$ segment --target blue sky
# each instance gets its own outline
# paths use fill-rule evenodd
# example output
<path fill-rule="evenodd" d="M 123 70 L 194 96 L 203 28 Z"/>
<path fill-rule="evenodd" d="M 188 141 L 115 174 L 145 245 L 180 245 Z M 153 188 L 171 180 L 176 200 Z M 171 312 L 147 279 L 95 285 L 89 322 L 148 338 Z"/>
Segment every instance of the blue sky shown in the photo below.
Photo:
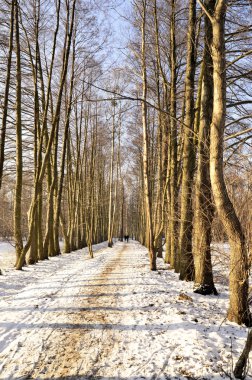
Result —
<path fill-rule="evenodd" d="M 131 10 L 131 0 L 118 0 L 116 4 L 111 6 L 109 10 L 109 21 L 111 25 L 111 41 L 112 55 L 111 60 L 118 61 L 118 66 L 124 59 L 125 49 L 127 46 L 129 40 L 131 27 L 127 17 L 130 16 Z"/>

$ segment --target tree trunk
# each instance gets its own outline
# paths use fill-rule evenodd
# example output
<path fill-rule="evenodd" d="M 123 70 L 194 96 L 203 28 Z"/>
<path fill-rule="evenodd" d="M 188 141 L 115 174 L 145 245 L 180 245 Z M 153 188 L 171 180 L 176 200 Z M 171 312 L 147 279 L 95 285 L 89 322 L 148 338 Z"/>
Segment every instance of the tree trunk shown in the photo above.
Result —
<path fill-rule="evenodd" d="M 14 24 L 14 14 L 15 8 L 14 10 L 15 1 L 12 1 L 11 10 L 10 25 L 9 46 L 6 77 L 5 87 L 5 91 L 3 103 L 3 110 L 2 121 L 1 132 L 0 155 L 0 190 L 2 185 L 3 169 L 5 154 L 5 144 L 6 130 L 8 110 L 9 96 L 10 85 L 11 73 L 11 68 L 12 56 L 13 46 Z"/>
<path fill-rule="evenodd" d="M 18 262 L 23 248 L 22 233 L 21 229 L 22 227 L 22 214 L 21 210 L 22 202 L 22 185 L 23 169 L 22 146 L 22 131 L 21 108 L 21 61 L 20 50 L 19 27 L 19 6 L 16 0 L 15 1 L 15 23 L 16 45 L 16 185 L 15 190 L 14 213 L 14 232 L 16 251 L 16 258 Z"/>
<path fill-rule="evenodd" d="M 149 176 L 149 150 L 147 118 L 147 107 L 146 103 L 147 95 L 147 80 L 146 57 L 146 17 L 146 0 L 143 1 L 141 33 L 142 37 L 141 53 L 142 79 L 142 96 L 143 100 L 142 105 L 142 115 L 143 137 L 143 163 L 144 197 L 145 204 L 146 224 L 146 238 L 148 242 L 148 247 L 150 263 L 150 269 L 154 271 L 156 270 L 156 253 L 154 247 L 154 238 L 153 227 L 152 210 L 150 189 Z"/>
<path fill-rule="evenodd" d="M 113 231 L 113 225 L 112 227 L 113 221 L 113 209 L 112 205 L 113 197 L 113 188 L 114 168 L 114 155 L 115 135 L 115 104 L 114 102 L 113 109 L 113 115 L 112 120 L 113 118 L 112 125 L 112 141 L 111 152 L 110 163 L 109 184 L 109 204 L 108 225 L 108 247 L 112 247 L 113 245 L 113 235 L 112 237 Z"/>
<path fill-rule="evenodd" d="M 39 170 L 38 165 L 38 144 L 39 138 L 41 138 L 39 104 L 38 83 L 38 49 L 39 51 L 38 42 L 38 38 L 40 11 L 40 6 L 38 3 L 38 8 L 34 3 L 34 24 L 35 46 L 35 59 L 33 56 L 32 50 L 27 31 L 23 28 L 26 36 L 28 47 L 33 76 L 34 92 L 34 184 L 36 180 L 37 171 Z M 33 227 L 33 231 L 31 245 L 26 260 L 27 264 L 35 264 L 38 260 L 41 255 L 41 250 L 39 254 L 39 252 L 42 236 L 38 236 L 41 232 L 40 226 L 41 222 L 40 217 L 42 216 L 39 211 L 41 196 L 39 193 L 32 229 Z M 30 219 L 28 223 L 31 223 Z"/>
<path fill-rule="evenodd" d="M 124 232 L 124 205 L 125 201 L 124 196 L 124 185 L 122 179 L 121 180 L 121 217 L 120 234 L 120 241 L 123 242 Z"/>
<path fill-rule="evenodd" d="M 245 346 L 242 353 L 239 358 L 236 364 L 234 371 L 234 376 L 239 379 L 245 379 L 246 377 L 246 369 L 250 352 L 252 348 L 252 330 L 250 330 L 248 334 Z"/>
<path fill-rule="evenodd" d="M 194 292 L 202 294 L 217 294 L 213 280 L 211 257 L 211 225 L 214 214 L 214 210 L 212 202 L 210 175 L 210 162 L 210 127 L 212 118 L 213 104 L 213 64 L 211 56 L 210 47 L 212 43 L 212 26 L 210 21 L 205 14 L 205 45 L 202 66 L 202 85 L 201 91 L 200 114 L 200 121 L 198 139 L 198 159 L 197 174 L 195 188 L 195 210 L 193 236 L 193 252 L 195 268 L 195 277 Z M 205 4 L 211 14 L 214 10 L 215 0 L 208 0 Z"/>
<path fill-rule="evenodd" d="M 177 246 L 177 218 L 178 204 L 177 197 L 178 193 L 177 184 L 177 146 L 176 111 L 176 91 L 177 73 L 176 64 L 177 66 L 176 57 L 176 50 L 175 27 L 175 0 L 173 0 L 171 5 L 172 9 L 171 19 L 170 34 L 171 68 L 171 78 L 170 101 L 170 150 L 171 154 L 170 163 L 171 168 L 170 175 L 170 208 L 168 226 L 169 230 L 170 242 L 170 264 L 171 268 L 178 267 Z"/>
<path fill-rule="evenodd" d="M 179 256 L 180 280 L 192 281 L 194 277 L 194 267 L 192 251 L 192 219 L 193 215 L 192 206 L 192 200 L 193 178 L 195 166 L 195 151 L 193 143 L 194 108 L 194 80 L 196 63 L 195 44 L 196 5 L 196 0 L 190 0 L 189 11 L 189 24 L 187 44 L 187 61 L 185 85 L 185 109 L 183 159 L 181 196 L 181 217 L 179 243 Z"/>
<path fill-rule="evenodd" d="M 245 323 L 247 326 L 251 325 L 251 317 L 248 305 L 248 260 L 245 239 L 240 222 L 228 195 L 224 179 L 223 168 L 223 140 L 225 124 L 226 110 L 226 73 L 225 50 L 225 24 L 226 4 L 226 0 L 220 0 L 215 2 L 215 11 L 213 19 L 212 17 L 213 33 L 212 55 L 213 63 L 213 79 L 214 85 L 213 114 L 211 126 L 210 141 L 210 175 L 214 199 L 218 213 L 222 222 L 228 237 L 230 245 L 230 302 L 228 314 L 228 319 L 239 324 Z"/>
<path fill-rule="evenodd" d="M 59 227 L 60 221 L 61 207 L 65 170 L 66 157 L 69 134 L 70 120 L 70 116 L 72 108 L 72 100 L 74 81 L 74 74 L 75 52 L 75 35 L 74 33 L 73 43 L 73 47 L 72 68 L 70 86 L 70 92 L 68 105 L 67 110 L 65 123 L 64 130 L 63 144 L 59 175 L 59 179 L 57 191 L 57 195 L 55 208 L 54 219 L 54 250 L 56 254 L 60 254 L 59 239 Z M 66 240 L 67 238 L 65 235 L 65 251 L 68 249 Z"/>

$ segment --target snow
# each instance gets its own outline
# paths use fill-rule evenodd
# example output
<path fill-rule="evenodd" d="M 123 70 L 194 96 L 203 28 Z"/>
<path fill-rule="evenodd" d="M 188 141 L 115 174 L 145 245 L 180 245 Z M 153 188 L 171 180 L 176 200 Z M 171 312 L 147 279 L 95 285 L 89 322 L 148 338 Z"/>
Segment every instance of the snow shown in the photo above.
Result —
<path fill-rule="evenodd" d="M 0 240 L 0 266 L 1 270 L 8 268 L 13 267 L 13 266 L 15 262 L 15 250 L 14 245 L 13 243 L 5 242 L 1 242 Z"/>
<path fill-rule="evenodd" d="M 26 268 L 22 271 L 15 271 L 5 264 L 3 274 L 0 279 L 0 379 L 92 379 L 96 380 L 173 379 L 230 379 L 231 370 L 243 347 L 247 332 L 246 328 L 229 322 L 225 319 L 228 303 L 228 289 L 225 282 L 216 283 L 220 296 L 204 296 L 192 293 L 192 283 L 178 282 L 178 275 L 168 269 L 159 258 L 157 272 L 150 272 L 146 248 L 133 241 L 126 243 L 117 242 L 111 250 L 103 243 L 94 247 L 95 259 L 90 259 L 86 249 L 59 256 Z M 0 261 L 4 257 L 0 252 Z M 252 379 L 250 374 L 246 379 Z"/>

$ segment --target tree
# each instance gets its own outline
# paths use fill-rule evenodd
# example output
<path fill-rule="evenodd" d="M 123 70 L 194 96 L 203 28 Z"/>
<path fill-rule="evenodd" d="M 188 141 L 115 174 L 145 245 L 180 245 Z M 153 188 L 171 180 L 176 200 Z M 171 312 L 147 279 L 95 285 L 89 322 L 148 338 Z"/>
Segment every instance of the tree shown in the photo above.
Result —
<path fill-rule="evenodd" d="M 196 33 L 196 0 L 190 0 L 189 7 L 189 20 L 187 42 L 187 60 L 185 84 L 185 109 L 184 132 L 183 158 L 182 169 L 181 200 L 181 205 L 179 245 L 179 263 L 180 279 L 188 281 L 193 280 L 194 276 L 194 268 L 192 250 L 192 216 L 193 218 L 192 205 L 193 177 L 195 169 L 195 151 L 193 135 L 194 119 L 194 80 L 196 64 L 196 41 L 195 37 Z"/>
<path fill-rule="evenodd" d="M 249 355 L 250 352 L 252 348 L 252 331 L 251 329 L 248 333 L 246 343 L 242 352 L 235 366 L 234 372 L 234 376 L 239 379 L 245 379 L 246 377 L 246 372 Z"/>
<path fill-rule="evenodd" d="M 16 53 L 16 181 L 15 192 L 14 215 L 14 231 L 16 251 L 16 257 L 18 261 L 23 249 L 22 227 L 21 220 L 22 191 L 23 171 L 22 136 L 22 128 L 21 109 L 22 105 L 21 92 L 21 56 L 20 49 L 19 26 L 19 5 L 17 0 L 14 1 L 15 11 L 15 31 Z"/>
<path fill-rule="evenodd" d="M 172 9 L 170 27 L 170 50 L 171 72 L 170 95 L 170 142 L 169 146 L 170 156 L 170 178 L 169 182 L 170 188 L 170 201 L 168 217 L 170 244 L 170 264 L 171 268 L 178 268 L 179 263 L 178 262 L 177 232 L 178 228 L 177 218 L 178 206 L 178 170 L 177 163 L 178 159 L 177 154 L 177 88 L 177 55 L 175 30 L 176 26 L 175 14 L 176 10 L 175 5 L 175 1 L 173 0 L 171 5 Z"/>
<path fill-rule="evenodd" d="M 146 220 L 146 233 L 150 262 L 150 269 L 156 271 L 156 255 L 154 243 L 153 217 L 152 212 L 152 207 L 150 189 L 150 185 L 149 158 L 149 141 L 147 121 L 147 107 L 146 103 L 147 99 L 147 80 L 146 57 L 146 14 L 147 4 L 146 0 L 142 0 L 141 27 L 141 36 L 142 40 L 141 45 L 141 60 L 142 82 L 142 116 L 143 138 L 143 171 L 144 193 L 145 210 Z"/>
<path fill-rule="evenodd" d="M 228 237 L 230 245 L 230 302 L 228 314 L 228 319 L 239 324 L 245 323 L 247 326 L 251 325 L 251 317 L 248 305 L 248 263 L 246 243 L 240 222 L 228 194 L 224 179 L 223 170 L 223 146 L 226 111 L 226 71 L 225 48 L 225 30 L 226 0 L 215 1 L 214 13 L 209 13 L 202 2 L 198 0 L 200 4 L 211 21 L 213 30 L 213 40 L 211 52 L 213 63 L 213 82 L 214 86 L 213 107 L 213 111 L 210 134 L 210 176 L 214 199 L 217 210 Z"/>
<path fill-rule="evenodd" d="M 0 190 L 2 185 L 3 170 L 5 154 L 5 145 L 7 120 L 9 100 L 10 85 L 11 73 L 12 57 L 13 47 L 14 25 L 15 7 L 17 6 L 13 0 L 11 3 L 10 28 L 9 35 L 9 47 L 7 65 L 6 76 L 5 87 L 5 91 L 3 105 L 3 110 L 1 130 L 0 151 Z"/>
<path fill-rule="evenodd" d="M 115 100 L 112 104 L 113 108 L 112 123 L 112 128 L 111 149 L 110 163 L 109 182 L 109 202 L 108 223 L 108 247 L 112 247 L 113 245 L 113 192 L 114 172 L 114 163 L 115 143 L 115 127 L 116 129 L 115 122 L 115 110 L 116 104 Z"/>
<path fill-rule="evenodd" d="M 197 171 L 195 185 L 195 211 L 193 227 L 193 251 L 195 270 L 195 292 L 203 294 L 207 294 L 216 293 L 213 278 L 211 258 L 211 226 L 214 215 L 214 210 L 211 187 L 210 176 L 210 125 L 212 120 L 213 100 L 213 64 L 211 56 L 210 47 L 212 43 L 212 25 L 206 14 L 204 18 L 205 26 L 204 51 L 202 65 L 202 82 L 198 85 L 201 86 L 200 106 L 200 120 L 198 136 L 198 156 Z M 211 0 L 205 2 L 205 6 L 209 12 L 213 13 L 214 9 L 215 1 Z"/>

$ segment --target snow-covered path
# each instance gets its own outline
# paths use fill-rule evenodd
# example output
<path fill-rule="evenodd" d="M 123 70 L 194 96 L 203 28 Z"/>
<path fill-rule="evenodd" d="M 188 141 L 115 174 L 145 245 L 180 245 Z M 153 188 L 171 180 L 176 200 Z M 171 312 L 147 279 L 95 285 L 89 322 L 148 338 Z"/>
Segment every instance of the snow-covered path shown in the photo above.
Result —
<path fill-rule="evenodd" d="M 223 321 L 227 304 L 227 292 L 224 288 L 220 297 L 206 297 L 194 294 L 191 289 L 192 285 L 179 282 L 176 274 L 166 270 L 160 261 L 158 272 L 150 272 L 145 248 L 132 240 L 129 244 L 117 242 L 113 249 L 98 246 L 93 261 L 79 251 L 53 259 L 46 263 L 39 263 L 36 272 L 30 267 L 23 272 L 11 272 L 13 287 L 4 296 L 0 302 L 0 379 L 101 379 L 105 380 L 162 379 L 228 379 L 224 372 L 229 372 L 232 363 L 231 346 L 235 360 L 245 340 L 246 329 Z M 0 279 L 4 286 L 8 277 L 3 275 Z"/>

